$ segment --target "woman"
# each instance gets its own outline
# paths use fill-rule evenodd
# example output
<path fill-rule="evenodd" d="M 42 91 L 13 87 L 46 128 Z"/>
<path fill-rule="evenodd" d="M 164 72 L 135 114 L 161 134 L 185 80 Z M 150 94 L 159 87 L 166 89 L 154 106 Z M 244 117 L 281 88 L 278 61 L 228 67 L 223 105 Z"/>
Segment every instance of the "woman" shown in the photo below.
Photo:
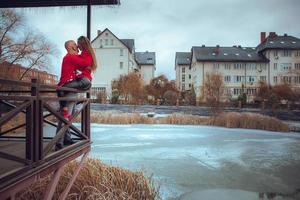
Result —
<path fill-rule="evenodd" d="M 83 66 L 78 66 L 76 69 L 82 72 L 76 75 L 76 79 L 71 81 L 64 84 L 63 87 L 73 88 L 81 90 L 86 90 L 90 89 L 91 85 L 92 77 L 92 72 L 96 71 L 97 65 L 95 54 L 90 42 L 88 38 L 84 36 L 80 36 L 77 41 L 77 45 L 80 50 L 81 50 L 81 55 L 77 55 L 88 62 L 87 66 L 81 67 Z M 65 119 L 70 119 L 72 110 L 68 109 L 68 103 L 62 100 L 61 104 L 62 110 Z M 59 96 L 68 96 L 69 92 L 62 92 L 64 93 L 59 93 Z"/>

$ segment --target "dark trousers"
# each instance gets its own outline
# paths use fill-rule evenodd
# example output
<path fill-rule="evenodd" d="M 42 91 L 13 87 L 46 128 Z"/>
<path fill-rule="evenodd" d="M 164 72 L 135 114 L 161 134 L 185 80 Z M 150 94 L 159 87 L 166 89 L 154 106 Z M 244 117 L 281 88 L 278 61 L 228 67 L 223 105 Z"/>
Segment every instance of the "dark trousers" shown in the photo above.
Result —
<path fill-rule="evenodd" d="M 91 83 L 89 79 L 87 78 L 78 78 L 78 79 L 71 81 L 63 85 L 63 87 L 73 88 L 75 89 L 82 90 L 82 91 L 90 89 L 91 85 Z M 75 110 L 75 102 L 65 101 L 60 101 L 60 111 L 63 107 L 67 107 L 69 111 L 72 114 L 74 114 Z M 59 91 L 58 89 L 57 93 L 58 97 L 77 97 L 77 94 L 72 92 L 64 91 Z M 69 141 L 71 140 L 71 136 L 69 128 L 64 135 L 64 138 L 62 138 L 57 142 L 63 144 L 64 141 Z M 61 129 L 62 123 L 60 120 L 57 127 L 56 133 Z"/>

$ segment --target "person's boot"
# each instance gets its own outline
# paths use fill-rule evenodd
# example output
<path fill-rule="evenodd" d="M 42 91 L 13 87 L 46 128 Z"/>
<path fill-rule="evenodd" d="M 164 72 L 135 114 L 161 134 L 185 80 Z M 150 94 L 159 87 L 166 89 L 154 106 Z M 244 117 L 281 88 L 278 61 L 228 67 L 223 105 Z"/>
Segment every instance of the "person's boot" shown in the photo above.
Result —
<path fill-rule="evenodd" d="M 55 151 L 58 151 L 62 149 L 63 148 L 63 144 L 61 143 L 56 143 L 55 147 Z"/>

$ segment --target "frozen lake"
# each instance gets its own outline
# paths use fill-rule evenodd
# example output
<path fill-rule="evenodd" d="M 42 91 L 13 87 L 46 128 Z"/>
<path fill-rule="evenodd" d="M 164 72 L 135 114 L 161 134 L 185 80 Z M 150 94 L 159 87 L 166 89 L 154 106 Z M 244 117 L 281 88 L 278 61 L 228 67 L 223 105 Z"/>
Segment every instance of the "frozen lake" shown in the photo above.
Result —
<path fill-rule="evenodd" d="M 244 200 L 281 199 L 300 199 L 300 135 L 295 133 L 280 133 L 264 131 L 243 129 L 231 129 L 207 126 L 152 125 L 112 125 L 92 124 L 92 148 L 91 157 L 99 158 L 106 163 L 127 168 L 133 170 L 143 169 L 149 175 L 153 174 L 154 179 L 160 186 L 161 198 L 166 199 L 211 200 L 223 200 L 240 199 Z"/>

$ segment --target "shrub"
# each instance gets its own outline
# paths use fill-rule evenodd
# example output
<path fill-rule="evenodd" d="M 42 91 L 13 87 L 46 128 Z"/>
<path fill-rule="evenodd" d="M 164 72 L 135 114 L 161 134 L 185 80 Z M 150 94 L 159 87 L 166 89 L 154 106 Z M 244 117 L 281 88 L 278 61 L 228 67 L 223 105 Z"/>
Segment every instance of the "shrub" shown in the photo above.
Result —
<path fill-rule="evenodd" d="M 119 91 L 117 89 L 113 89 L 112 92 L 111 103 L 113 104 L 117 104 L 119 99 Z"/>
<path fill-rule="evenodd" d="M 178 93 L 174 91 L 170 90 L 169 90 L 165 92 L 163 96 L 164 100 L 164 103 L 168 105 L 176 105 L 177 100 L 179 97 Z"/>

